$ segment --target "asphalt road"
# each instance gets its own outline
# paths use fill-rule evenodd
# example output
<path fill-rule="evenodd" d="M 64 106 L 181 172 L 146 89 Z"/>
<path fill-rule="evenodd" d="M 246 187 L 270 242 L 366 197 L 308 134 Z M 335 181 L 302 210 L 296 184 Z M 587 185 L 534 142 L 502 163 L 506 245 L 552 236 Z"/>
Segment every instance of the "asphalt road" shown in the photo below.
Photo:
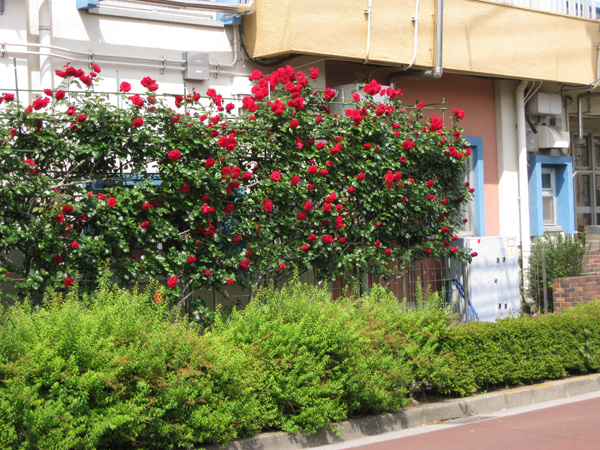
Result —
<path fill-rule="evenodd" d="M 376 442 L 361 444 L 357 441 L 317 447 L 321 449 L 384 450 L 409 449 L 420 450 L 510 450 L 514 449 L 533 450 L 600 450 L 600 397 L 538 409 L 528 412 L 513 414 L 508 410 L 499 417 L 491 418 L 487 416 L 473 417 L 429 425 L 415 430 L 418 434 L 397 438 L 392 437 Z"/>

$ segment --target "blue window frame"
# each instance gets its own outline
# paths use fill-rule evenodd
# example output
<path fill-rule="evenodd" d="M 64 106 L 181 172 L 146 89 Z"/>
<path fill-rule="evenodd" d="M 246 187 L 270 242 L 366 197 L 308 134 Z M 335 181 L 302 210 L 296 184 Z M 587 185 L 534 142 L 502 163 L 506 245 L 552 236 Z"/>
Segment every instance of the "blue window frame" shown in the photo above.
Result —
<path fill-rule="evenodd" d="M 470 145 L 472 162 L 472 178 L 471 182 L 475 190 L 473 202 L 474 212 L 473 216 L 475 224 L 474 232 L 476 236 L 486 236 L 485 211 L 484 180 L 483 142 L 483 138 L 477 137 L 464 136 L 464 139 L 468 141 Z"/>
<path fill-rule="evenodd" d="M 565 234 L 573 234 L 575 230 L 575 214 L 573 190 L 573 168 L 572 157 L 540 155 L 529 155 L 529 194 L 530 216 L 530 236 L 541 236 L 544 232 L 544 197 L 547 186 L 547 177 L 543 179 L 543 174 L 553 173 L 555 184 L 552 192 L 555 197 L 556 225 L 560 227 Z"/>

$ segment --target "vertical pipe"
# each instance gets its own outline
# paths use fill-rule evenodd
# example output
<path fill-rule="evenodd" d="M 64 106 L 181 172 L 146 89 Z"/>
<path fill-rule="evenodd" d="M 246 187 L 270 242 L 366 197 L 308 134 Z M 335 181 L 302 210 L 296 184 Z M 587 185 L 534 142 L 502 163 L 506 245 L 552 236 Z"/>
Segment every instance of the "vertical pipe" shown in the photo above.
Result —
<path fill-rule="evenodd" d="M 547 285 L 546 272 L 545 255 L 545 251 L 542 247 L 541 251 L 542 265 L 543 288 L 544 312 L 546 315 L 548 312 L 548 306 Z"/>
<path fill-rule="evenodd" d="M 50 6 L 51 0 L 42 0 L 39 7 L 39 42 L 41 46 L 39 50 L 40 54 L 39 58 L 40 70 L 40 85 L 38 89 L 53 88 L 52 81 L 53 81 L 51 64 L 50 59 L 50 49 L 47 47 L 52 45 L 51 17 Z"/>
<path fill-rule="evenodd" d="M 517 143 L 518 169 L 519 212 L 521 251 L 523 263 L 522 271 L 528 267 L 528 263 L 531 247 L 530 230 L 529 209 L 528 164 L 527 158 L 526 135 L 525 107 L 524 92 L 528 82 L 522 80 L 515 91 L 516 101 Z"/>

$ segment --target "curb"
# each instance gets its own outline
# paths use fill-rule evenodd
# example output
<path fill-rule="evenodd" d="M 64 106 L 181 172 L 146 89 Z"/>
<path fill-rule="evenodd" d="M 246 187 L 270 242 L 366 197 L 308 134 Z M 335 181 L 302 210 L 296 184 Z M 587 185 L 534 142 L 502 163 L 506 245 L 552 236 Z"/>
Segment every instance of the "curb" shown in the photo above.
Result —
<path fill-rule="evenodd" d="M 507 409 L 532 405 L 594 392 L 600 392 L 600 374 L 592 374 L 555 381 L 551 381 L 535 385 L 515 388 L 493 393 L 476 395 L 472 397 L 448 400 L 437 403 L 405 408 L 396 413 L 371 416 L 345 421 L 337 425 L 337 433 L 323 429 L 309 436 L 302 432 L 291 434 L 283 432 L 264 433 L 254 437 L 237 440 L 224 447 L 213 445 L 205 447 L 206 450 L 275 450 L 282 449 L 291 450 L 308 448 L 344 442 L 363 437 L 372 436 L 419 426 L 436 422 L 498 412 Z"/>

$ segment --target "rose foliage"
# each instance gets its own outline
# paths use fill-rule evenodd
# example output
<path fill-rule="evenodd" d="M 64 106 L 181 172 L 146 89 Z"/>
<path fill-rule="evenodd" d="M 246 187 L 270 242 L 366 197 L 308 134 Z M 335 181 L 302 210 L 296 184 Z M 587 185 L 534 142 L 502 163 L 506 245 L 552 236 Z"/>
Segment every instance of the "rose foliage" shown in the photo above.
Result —
<path fill-rule="evenodd" d="M 94 93 L 97 75 L 68 67 L 56 75 L 64 79 L 56 90 L 45 89 L 43 97 L 24 107 L 9 92 L 0 97 L 0 153 L 1 179 L 0 240 L 3 246 L 0 281 L 10 281 L 22 292 L 39 292 L 47 287 L 70 287 L 77 278 L 95 279 L 104 261 L 110 260 L 116 277 L 125 282 L 163 278 L 171 295 L 187 297 L 196 288 L 221 288 L 236 282 L 244 286 L 268 276 L 275 278 L 314 268 L 318 280 L 334 280 L 343 274 L 386 273 L 388 264 L 402 257 L 450 257 L 469 260 L 468 251 L 452 246 L 461 222 L 460 209 L 473 193 L 463 181 L 470 152 L 457 125 L 463 111 L 454 110 L 451 130 L 444 129 L 442 118 L 425 116 L 422 108 L 403 108 L 400 91 L 384 87 L 372 80 L 343 105 L 335 102 L 335 90 L 313 91 L 305 74 L 286 66 L 269 75 L 253 72 L 253 95 L 245 97 L 236 107 L 210 88 L 206 94 L 158 95 L 159 85 L 147 76 L 141 82 L 140 94 L 130 95 L 131 84 L 123 81 L 120 94 Z M 23 264 L 12 263 L 16 251 L 23 255 Z"/>

